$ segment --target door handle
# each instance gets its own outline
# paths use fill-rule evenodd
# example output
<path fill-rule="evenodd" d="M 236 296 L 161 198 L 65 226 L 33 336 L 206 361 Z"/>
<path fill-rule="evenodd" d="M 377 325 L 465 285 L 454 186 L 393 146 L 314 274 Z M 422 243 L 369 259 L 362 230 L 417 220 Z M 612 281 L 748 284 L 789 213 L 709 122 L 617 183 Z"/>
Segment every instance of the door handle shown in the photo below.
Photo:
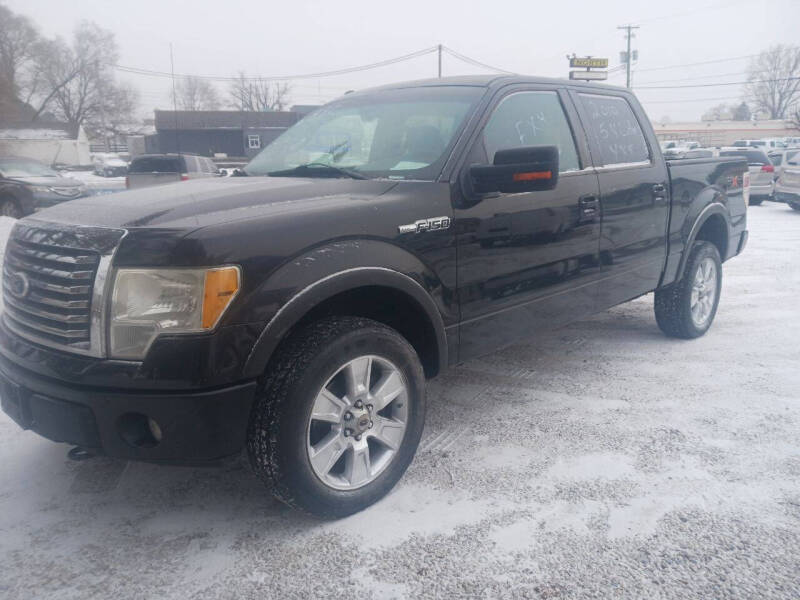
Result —
<path fill-rule="evenodd" d="M 580 224 L 585 223 L 591 223 L 596 221 L 598 210 L 598 199 L 594 196 L 585 196 L 579 199 L 579 217 L 578 221 Z"/>

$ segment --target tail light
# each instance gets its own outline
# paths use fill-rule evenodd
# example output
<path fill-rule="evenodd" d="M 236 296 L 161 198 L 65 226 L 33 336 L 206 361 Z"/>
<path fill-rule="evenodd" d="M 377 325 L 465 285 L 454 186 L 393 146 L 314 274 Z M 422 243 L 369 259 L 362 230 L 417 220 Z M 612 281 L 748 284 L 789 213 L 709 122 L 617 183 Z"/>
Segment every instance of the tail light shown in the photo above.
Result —
<path fill-rule="evenodd" d="M 775 166 L 766 164 L 761 167 L 761 171 L 764 172 L 770 173 L 774 173 L 774 167 Z"/>
<path fill-rule="evenodd" d="M 189 178 L 188 174 L 184 173 L 185 174 L 181 174 L 180 180 L 183 181 L 188 181 L 189 179 Z"/>
<path fill-rule="evenodd" d="M 125 178 L 125 185 L 126 189 L 129 189 L 130 187 L 130 183 L 129 178 L 127 175 Z"/>
<path fill-rule="evenodd" d="M 746 210 L 749 204 L 750 194 L 750 171 L 745 171 L 743 175 L 743 197 L 745 209 Z"/>

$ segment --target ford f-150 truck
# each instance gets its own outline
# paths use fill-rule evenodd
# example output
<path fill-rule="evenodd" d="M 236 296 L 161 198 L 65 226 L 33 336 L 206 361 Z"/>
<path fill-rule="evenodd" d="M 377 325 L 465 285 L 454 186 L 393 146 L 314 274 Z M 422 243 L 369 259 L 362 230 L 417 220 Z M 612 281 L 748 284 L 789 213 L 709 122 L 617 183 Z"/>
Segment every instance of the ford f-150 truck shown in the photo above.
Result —
<path fill-rule="evenodd" d="M 74 444 L 76 452 L 156 462 L 205 463 L 247 451 L 253 469 L 283 501 L 310 512 L 333 517 L 353 513 L 379 499 L 395 485 L 411 461 L 423 431 L 426 380 L 451 365 L 654 291 L 656 324 L 669 336 L 694 339 L 708 331 L 719 305 L 722 263 L 741 252 L 746 243 L 747 165 L 742 157 L 665 162 L 645 113 L 630 91 L 602 85 L 515 76 L 448 78 L 394 85 L 346 95 L 305 117 L 254 158 L 238 177 L 202 179 L 71 202 L 17 222 L 9 238 L 3 270 L 4 311 L 0 325 L 0 374 L 2 407 L 19 425 L 52 440 Z"/>

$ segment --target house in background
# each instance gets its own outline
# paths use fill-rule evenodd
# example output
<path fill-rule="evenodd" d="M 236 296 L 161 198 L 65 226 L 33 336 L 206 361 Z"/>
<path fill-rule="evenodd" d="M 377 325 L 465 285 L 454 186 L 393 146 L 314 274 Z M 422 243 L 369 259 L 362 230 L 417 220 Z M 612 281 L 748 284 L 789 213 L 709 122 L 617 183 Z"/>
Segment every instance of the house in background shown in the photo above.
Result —
<path fill-rule="evenodd" d="M 251 158 L 288 128 L 302 118 L 303 114 L 290 111 L 256 112 L 226 111 L 169 111 L 155 110 L 155 118 L 156 140 L 146 140 L 147 152 L 175 153 L 180 152 L 220 158 Z"/>
<path fill-rule="evenodd" d="M 290 107 L 290 111 L 293 112 L 299 113 L 304 116 L 305 116 L 313 112 L 323 105 L 294 105 Z"/>

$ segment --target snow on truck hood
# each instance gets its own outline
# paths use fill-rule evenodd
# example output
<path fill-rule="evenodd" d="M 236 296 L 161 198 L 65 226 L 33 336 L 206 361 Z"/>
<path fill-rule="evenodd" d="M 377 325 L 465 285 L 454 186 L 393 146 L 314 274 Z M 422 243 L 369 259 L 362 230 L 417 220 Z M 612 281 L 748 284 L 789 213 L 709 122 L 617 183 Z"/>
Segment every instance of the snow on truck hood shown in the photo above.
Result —
<path fill-rule="evenodd" d="M 309 203 L 363 201 L 381 195 L 393 187 L 398 182 L 383 180 L 358 180 L 338 178 L 234 177 L 199 179 L 126 191 L 111 195 L 93 196 L 68 202 L 37 213 L 35 218 L 40 221 L 113 228 L 162 228 L 190 230 L 242 219 L 267 217 L 271 214 L 308 211 Z"/>

